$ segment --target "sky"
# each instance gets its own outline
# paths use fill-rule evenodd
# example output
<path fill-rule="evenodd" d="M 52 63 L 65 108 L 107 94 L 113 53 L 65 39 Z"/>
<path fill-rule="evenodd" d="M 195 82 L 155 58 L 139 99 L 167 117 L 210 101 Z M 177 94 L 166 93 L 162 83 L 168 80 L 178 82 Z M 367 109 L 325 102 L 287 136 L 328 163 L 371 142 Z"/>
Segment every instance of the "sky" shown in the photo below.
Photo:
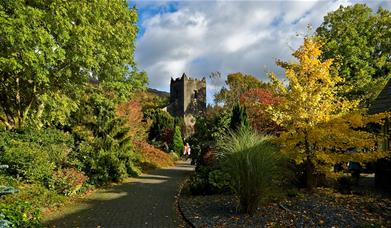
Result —
<path fill-rule="evenodd" d="M 170 78 L 180 77 L 184 73 L 195 78 L 207 77 L 207 99 L 210 104 L 213 100 L 213 95 L 223 86 L 227 74 L 231 73 L 240 72 L 253 75 L 262 80 L 267 81 L 266 73 L 271 71 L 283 77 L 283 70 L 275 65 L 275 60 L 280 59 L 288 61 L 293 61 L 291 53 L 302 44 L 304 35 L 308 33 L 308 24 L 312 27 L 312 32 L 323 22 L 323 18 L 327 13 L 338 9 L 340 5 L 346 6 L 358 3 L 365 3 L 375 11 L 381 6 L 391 11 L 391 1 L 374 0 L 370 1 L 345 0 L 337 1 L 326 0 L 312 1 L 278 1 L 249 0 L 245 1 L 225 0 L 193 0 L 171 1 L 145 0 L 128 1 L 130 7 L 136 6 L 139 14 L 139 19 L 138 23 L 139 31 L 136 43 L 136 63 L 139 69 L 146 71 L 149 77 L 149 87 L 164 91 L 169 91 Z M 213 72 L 220 72 L 222 77 L 213 80 L 208 77 Z"/>

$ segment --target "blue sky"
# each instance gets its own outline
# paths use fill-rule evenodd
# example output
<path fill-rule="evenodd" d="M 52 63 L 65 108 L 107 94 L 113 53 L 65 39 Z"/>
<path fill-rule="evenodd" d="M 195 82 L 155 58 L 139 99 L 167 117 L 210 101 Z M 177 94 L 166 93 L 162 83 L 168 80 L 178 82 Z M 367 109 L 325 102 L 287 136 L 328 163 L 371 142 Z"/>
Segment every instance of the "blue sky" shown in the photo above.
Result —
<path fill-rule="evenodd" d="M 138 8 L 139 19 L 138 23 L 139 31 L 138 38 L 142 37 L 145 31 L 145 28 L 142 24 L 144 21 L 150 19 L 150 18 L 160 14 L 168 14 L 176 12 L 178 9 L 178 3 L 176 2 L 170 2 L 167 4 L 147 4 L 149 5 L 141 4 L 137 4 L 134 2 L 130 1 L 130 4 L 136 4 L 137 10 Z"/>
<path fill-rule="evenodd" d="M 336 10 L 341 5 L 345 6 L 365 2 L 352 0 L 328 1 L 323 0 L 317 1 L 269 1 L 201 0 L 173 1 L 138 0 L 129 2 L 129 6 L 137 5 L 139 15 L 139 32 L 136 44 L 136 61 L 139 69 L 147 71 L 150 80 L 149 87 L 165 91 L 169 91 L 170 78 L 180 77 L 184 71 L 188 75 L 198 78 L 207 77 L 212 72 L 221 71 L 223 78 L 207 82 L 207 90 L 208 102 L 213 101 L 213 94 L 221 88 L 227 74 L 237 72 L 252 74 L 262 80 L 267 80 L 266 73 L 272 71 L 280 75 L 284 74 L 274 63 L 276 59 L 292 60 L 291 54 L 302 42 L 308 23 L 316 29 L 322 22 L 324 17 L 328 12 Z M 391 11 L 391 1 L 365 1 L 375 12 L 380 5 Z"/>

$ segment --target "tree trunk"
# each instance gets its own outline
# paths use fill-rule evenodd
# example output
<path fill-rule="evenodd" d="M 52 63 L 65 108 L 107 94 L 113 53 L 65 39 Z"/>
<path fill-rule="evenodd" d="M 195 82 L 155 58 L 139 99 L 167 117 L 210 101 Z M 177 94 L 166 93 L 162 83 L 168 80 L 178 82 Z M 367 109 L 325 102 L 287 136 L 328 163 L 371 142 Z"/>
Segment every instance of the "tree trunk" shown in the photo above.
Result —
<path fill-rule="evenodd" d="M 306 185 L 307 189 L 311 191 L 315 186 L 315 185 L 314 164 L 313 164 L 311 156 L 312 155 L 310 146 L 308 140 L 308 135 L 307 131 L 304 132 L 305 146 L 306 157 L 305 164 L 306 183 Z"/>
<path fill-rule="evenodd" d="M 21 103 L 20 92 L 19 77 L 17 77 L 16 80 L 16 96 L 17 108 L 17 112 L 18 128 L 21 128 L 22 124 L 22 118 Z"/>
<path fill-rule="evenodd" d="M 306 159 L 305 164 L 306 182 L 306 188 L 311 191 L 315 186 L 316 184 L 314 172 L 314 166 L 311 160 L 307 156 L 307 161 Z"/>

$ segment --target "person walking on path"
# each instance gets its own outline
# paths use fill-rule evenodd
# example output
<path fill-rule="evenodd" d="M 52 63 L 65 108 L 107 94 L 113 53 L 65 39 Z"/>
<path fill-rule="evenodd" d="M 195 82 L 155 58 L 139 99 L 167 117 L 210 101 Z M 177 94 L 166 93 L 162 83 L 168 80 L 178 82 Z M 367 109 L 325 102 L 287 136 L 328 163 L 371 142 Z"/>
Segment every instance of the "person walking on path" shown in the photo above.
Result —
<path fill-rule="evenodd" d="M 189 144 L 190 143 L 186 143 L 186 145 L 184 147 L 183 154 L 184 160 L 187 160 L 190 156 L 191 152 L 191 148 Z"/>

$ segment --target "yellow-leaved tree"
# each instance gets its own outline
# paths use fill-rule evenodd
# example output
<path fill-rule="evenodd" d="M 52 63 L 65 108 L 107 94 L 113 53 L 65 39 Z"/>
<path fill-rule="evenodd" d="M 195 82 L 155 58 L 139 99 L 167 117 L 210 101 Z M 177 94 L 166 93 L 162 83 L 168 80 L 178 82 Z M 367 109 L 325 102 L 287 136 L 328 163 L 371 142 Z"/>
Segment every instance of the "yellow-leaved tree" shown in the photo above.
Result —
<path fill-rule="evenodd" d="M 342 82 L 342 78 L 335 76 L 331 76 L 329 70 L 333 60 L 320 61 L 319 57 L 321 53 L 321 44 L 312 37 L 305 37 L 304 44 L 292 55 L 298 59 L 298 63 L 289 63 L 277 60 L 277 65 L 285 69 L 285 75 L 289 82 L 286 86 L 273 72 L 269 74 L 277 95 L 281 98 L 281 102 L 268 108 L 273 120 L 287 130 L 279 136 L 282 151 L 298 163 L 304 163 L 306 178 L 306 186 L 310 189 L 315 185 L 315 173 L 329 173 L 335 164 L 351 161 L 362 162 L 373 160 L 383 157 L 385 153 L 378 150 L 378 139 L 376 135 L 368 132 L 363 129 L 371 122 L 382 123 L 383 115 L 365 116 L 358 107 L 359 100 L 350 101 L 338 96 L 346 87 L 337 86 Z"/>

